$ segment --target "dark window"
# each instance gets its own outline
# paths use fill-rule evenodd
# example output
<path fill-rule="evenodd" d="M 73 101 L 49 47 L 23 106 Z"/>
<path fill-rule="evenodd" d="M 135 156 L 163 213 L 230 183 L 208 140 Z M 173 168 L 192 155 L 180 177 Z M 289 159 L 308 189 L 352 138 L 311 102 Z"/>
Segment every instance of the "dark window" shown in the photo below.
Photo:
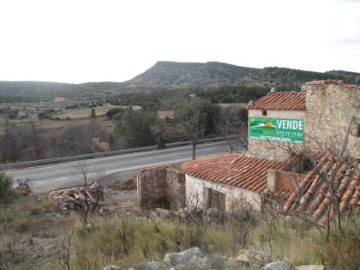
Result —
<path fill-rule="evenodd" d="M 208 189 L 208 208 L 217 208 L 224 211 L 225 209 L 225 194 L 212 189 Z"/>
<path fill-rule="evenodd" d="M 266 110 L 262 110 L 262 114 L 263 116 L 267 116 L 267 111 Z"/>

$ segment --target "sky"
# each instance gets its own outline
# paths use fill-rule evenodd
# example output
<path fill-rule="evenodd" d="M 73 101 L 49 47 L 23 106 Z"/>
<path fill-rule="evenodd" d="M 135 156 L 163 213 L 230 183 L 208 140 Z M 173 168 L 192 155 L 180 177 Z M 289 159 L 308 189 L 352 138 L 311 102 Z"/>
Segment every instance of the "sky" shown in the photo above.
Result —
<path fill-rule="evenodd" d="M 74 83 L 105 81 L 121 82 L 129 80 L 150 68 L 158 61 L 197 62 L 217 61 L 240 66 L 260 68 L 274 66 L 324 72 L 330 70 L 343 70 L 360 72 L 360 0 L 111 0 L 0 0 L 0 80 L 21 81 L 48 81 Z"/>

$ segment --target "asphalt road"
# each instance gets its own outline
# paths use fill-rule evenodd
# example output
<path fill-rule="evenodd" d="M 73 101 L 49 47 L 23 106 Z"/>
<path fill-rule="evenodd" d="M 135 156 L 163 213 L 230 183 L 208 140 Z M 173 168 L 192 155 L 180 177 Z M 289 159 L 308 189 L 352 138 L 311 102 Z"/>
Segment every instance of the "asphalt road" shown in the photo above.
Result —
<path fill-rule="evenodd" d="M 110 179 L 113 174 L 117 177 L 124 177 L 137 174 L 137 172 L 144 168 L 158 166 L 164 164 L 180 163 L 191 159 L 191 146 L 185 146 L 161 150 L 148 151 L 101 158 L 92 159 L 84 161 L 69 162 L 15 170 L 9 170 L 5 173 L 15 179 L 20 179 L 31 178 L 32 188 L 35 192 L 46 192 L 57 189 L 81 185 L 84 183 L 82 171 L 86 172 L 89 182 L 103 178 Z M 214 143 L 198 144 L 196 154 L 197 158 L 225 153 L 229 151 L 224 142 L 216 142 Z"/>

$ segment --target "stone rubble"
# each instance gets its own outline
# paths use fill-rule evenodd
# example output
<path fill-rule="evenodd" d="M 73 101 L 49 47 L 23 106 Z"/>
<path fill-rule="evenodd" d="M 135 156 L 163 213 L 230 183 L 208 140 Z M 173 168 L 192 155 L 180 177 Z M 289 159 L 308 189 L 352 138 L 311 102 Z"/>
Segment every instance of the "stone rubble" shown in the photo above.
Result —
<path fill-rule="evenodd" d="M 139 269 L 144 270 L 214 270 L 218 269 L 227 270 L 250 269 L 273 270 L 291 270 L 290 266 L 285 262 L 281 261 L 275 262 L 271 262 L 270 257 L 261 251 L 244 249 L 239 251 L 236 257 L 219 257 L 222 262 L 216 262 L 216 259 L 205 256 L 199 247 L 194 247 L 182 252 L 176 253 L 166 253 L 162 262 L 151 261 L 139 263 L 136 267 L 128 269 L 129 270 Z M 294 270 L 323 270 L 326 268 L 322 265 L 305 265 L 301 266 L 295 266 Z M 122 268 L 118 268 L 114 265 L 109 265 L 104 268 L 104 270 L 111 270 L 124 269 Z"/>

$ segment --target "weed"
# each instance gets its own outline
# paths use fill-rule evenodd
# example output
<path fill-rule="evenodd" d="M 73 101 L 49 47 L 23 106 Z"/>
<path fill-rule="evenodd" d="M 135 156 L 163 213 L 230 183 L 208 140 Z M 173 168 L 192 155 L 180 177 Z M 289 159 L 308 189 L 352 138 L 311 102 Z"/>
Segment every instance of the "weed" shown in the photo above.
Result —
<path fill-rule="evenodd" d="M 26 207 L 31 215 L 37 215 L 41 213 L 42 209 L 41 205 L 37 204 L 33 202 L 29 202 L 26 206 Z"/>
<path fill-rule="evenodd" d="M 5 201 L 8 197 L 11 187 L 12 189 L 13 184 L 13 180 L 11 177 L 4 175 L 6 174 L 0 171 L 0 200 L 1 200 Z"/>
<path fill-rule="evenodd" d="M 108 184 L 108 188 L 116 190 L 132 190 L 137 188 L 137 184 L 136 177 L 134 176 L 130 176 L 122 179 L 114 179 Z"/>
<path fill-rule="evenodd" d="M 14 225 L 13 223 L 13 227 L 15 231 L 16 232 L 22 234 L 28 232 L 31 226 L 30 220 L 26 218 L 22 218 L 20 219 L 15 221 Z"/>

